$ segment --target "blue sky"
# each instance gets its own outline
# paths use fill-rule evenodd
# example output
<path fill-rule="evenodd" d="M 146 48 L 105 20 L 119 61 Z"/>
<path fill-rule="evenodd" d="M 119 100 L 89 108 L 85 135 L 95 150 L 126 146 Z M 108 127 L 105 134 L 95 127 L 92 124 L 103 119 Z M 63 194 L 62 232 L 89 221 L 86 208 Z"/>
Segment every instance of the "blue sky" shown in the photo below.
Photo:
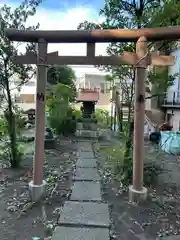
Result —
<path fill-rule="evenodd" d="M 37 12 L 35 16 L 29 18 L 27 25 L 35 25 L 40 22 L 40 30 L 76 30 L 79 23 L 86 21 L 84 20 L 96 22 L 101 22 L 104 20 L 99 15 L 99 9 L 103 6 L 104 0 L 64 0 L 66 1 L 58 0 L 44 0 L 42 4 L 38 7 Z M 66 55 L 81 56 L 86 54 L 86 44 L 48 44 L 48 52 L 58 51 L 60 55 Z M 91 72 L 94 73 L 99 73 L 98 69 L 92 68 L 85 68 L 80 66 L 75 69 L 77 76 L 81 76 L 82 74 Z M 107 44 L 96 44 L 96 55 L 106 55 Z M 23 1 L 19 0 L 0 0 L 0 5 L 7 4 L 11 6 L 12 8 L 19 5 Z"/>
<path fill-rule="evenodd" d="M 69 8 L 82 7 L 90 7 L 98 10 L 103 6 L 104 0 L 63 0 L 65 1 L 59 0 L 43 0 L 42 4 L 42 7 L 49 9 L 56 9 L 57 11 L 58 7 L 60 10 L 65 10 Z M 22 2 L 18 0 L 14 0 L 8 1 L 10 0 L 4 0 L 4 2 L 18 3 Z"/>

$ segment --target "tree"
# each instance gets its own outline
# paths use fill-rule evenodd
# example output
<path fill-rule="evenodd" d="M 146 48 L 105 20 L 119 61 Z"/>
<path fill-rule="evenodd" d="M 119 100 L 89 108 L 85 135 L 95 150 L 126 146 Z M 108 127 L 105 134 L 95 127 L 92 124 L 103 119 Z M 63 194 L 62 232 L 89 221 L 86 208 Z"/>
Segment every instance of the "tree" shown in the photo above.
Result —
<path fill-rule="evenodd" d="M 19 82 L 18 88 L 27 81 L 34 75 L 34 71 L 31 65 L 16 64 L 12 62 L 12 57 L 18 54 L 18 50 L 19 44 L 15 44 L 15 43 L 8 40 L 4 32 L 5 28 L 15 28 L 24 30 L 25 29 L 36 30 L 40 25 L 34 26 L 26 27 L 26 24 L 28 17 L 32 16 L 36 13 L 36 9 L 42 0 L 24 0 L 18 7 L 14 9 L 6 5 L 0 8 L 0 21 L 1 25 L 0 26 L 0 84 L 1 88 L 4 93 L 5 105 L 5 109 L 4 114 L 7 121 L 8 128 L 8 132 L 10 143 L 10 159 L 11 167 L 14 168 L 18 167 L 19 163 L 19 159 L 18 148 L 16 138 L 16 127 L 14 107 L 11 85 L 17 78 Z M 27 44 L 25 47 L 27 51 L 35 51 L 35 44 Z"/>
<path fill-rule="evenodd" d="M 71 67 L 64 65 L 62 66 L 53 66 L 49 67 L 47 75 L 47 79 L 48 83 L 53 84 L 53 85 L 59 83 L 66 84 L 64 85 L 69 85 L 73 84 L 76 78 L 75 72 L 74 71 Z"/>
<path fill-rule="evenodd" d="M 47 81 L 50 85 L 54 85 L 60 83 L 64 84 L 71 87 L 74 93 L 74 97 L 75 96 L 76 90 L 75 84 L 76 76 L 74 71 L 71 67 L 64 65 L 62 66 L 53 66 L 49 67 L 47 74 Z"/>
<path fill-rule="evenodd" d="M 180 5 L 178 2 L 170 0 L 166 1 L 158 0 L 131 0 L 106 0 L 103 9 L 100 10 L 100 15 L 104 17 L 105 21 L 100 24 L 90 23 L 86 21 L 79 24 L 78 29 L 106 29 L 131 28 L 152 27 L 157 26 L 156 23 L 157 21 L 160 26 L 167 26 L 168 23 L 172 23 L 177 24 L 176 19 L 180 10 Z M 123 66 L 123 65 L 117 68 L 109 66 L 105 67 L 100 66 L 100 69 L 108 71 L 112 77 L 119 81 L 120 86 L 125 94 L 125 97 L 130 109 L 131 109 L 130 104 L 132 105 L 133 97 L 133 93 L 135 74 L 135 69 L 130 66 Z M 161 69 L 165 68 L 155 68 L 151 70 L 148 78 L 147 85 L 154 84 L 153 91 L 158 95 L 162 95 L 167 89 L 167 88 L 173 84 L 174 77 L 172 76 L 168 77 L 167 72 Z M 131 44 L 123 43 L 113 43 L 108 46 L 107 51 L 108 55 L 113 55 L 117 54 L 121 55 L 125 51 L 135 52 L 135 45 L 130 43 Z M 157 45 L 158 49 L 166 46 L 166 51 L 172 46 L 172 42 L 170 45 L 167 41 Z M 167 10 L 167 9 L 176 9 L 171 16 Z M 160 84 L 155 84 L 154 80 L 158 80 Z M 150 50 L 153 46 L 150 42 L 149 46 Z M 158 73 L 157 75 L 157 70 L 161 70 Z"/>
<path fill-rule="evenodd" d="M 105 0 L 105 6 L 101 9 L 99 14 L 105 19 L 103 23 L 97 24 L 90 22 L 90 23 L 86 21 L 79 24 L 78 29 L 116 29 L 123 28 L 125 29 L 130 28 L 155 27 L 154 18 L 156 15 L 157 19 L 161 12 L 165 13 L 165 9 L 170 1 L 158 0 Z M 122 65 L 118 67 L 110 66 L 105 67 L 99 66 L 100 69 L 110 73 L 112 79 L 116 79 L 125 94 L 125 97 L 128 104 L 129 113 L 129 117 L 128 122 L 131 122 L 130 116 L 131 116 L 130 112 L 133 105 L 134 88 L 135 74 L 135 69 L 131 66 L 126 66 Z M 107 48 L 108 55 L 122 55 L 123 51 L 135 52 L 135 43 L 111 43 Z M 173 78 L 166 75 L 166 78 L 164 78 L 164 72 L 160 71 L 158 73 L 157 68 L 152 68 L 150 76 L 155 76 L 157 81 L 157 77 L 163 79 L 156 89 L 156 94 L 162 93 L 162 90 L 166 91 L 168 86 L 172 85 L 173 81 Z M 126 141 L 125 159 L 130 156 L 130 149 L 132 145 L 131 129 L 129 125 L 128 137 Z M 160 21 L 164 23 L 160 26 L 166 26 L 165 18 L 169 19 L 169 14 L 166 10 L 166 14 L 161 14 L 163 18 L 160 17 Z M 170 47 L 172 46 L 165 41 L 160 44 L 155 46 L 156 49 L 157 50 L 162 47 L 166 46 Z M 147 84 L 154 82 L 154 78 L 150 77 Z M 154 45 L 151 43 L 149 43 L 149 50 L 151 50 Z M 127 161 L 125 168 L 128 168 L 129 161 Z M 174 4 L 172 5 L 177 5 L 177 2 Z M 163 89 L 159 89 L 160 86 Z"/>
<path fill-rule="evenodd" d="M 74 123 L 72 119 L 73 110 L 70 104 L 70 99 L 72 99 L 74 93 L 72 89 L 72 88 L 67 85 L 60 83 L 57 84 L 52 86 L 51 87 L 51 94 L 49 94 L 49 98 L 47 100 L 47 105 L 49 113 L 49 121 L 52 128 L 55 129 L 58 134 L 62 134 L 68 133 L 72 131 L 74 131 L 75 127 Z"/>

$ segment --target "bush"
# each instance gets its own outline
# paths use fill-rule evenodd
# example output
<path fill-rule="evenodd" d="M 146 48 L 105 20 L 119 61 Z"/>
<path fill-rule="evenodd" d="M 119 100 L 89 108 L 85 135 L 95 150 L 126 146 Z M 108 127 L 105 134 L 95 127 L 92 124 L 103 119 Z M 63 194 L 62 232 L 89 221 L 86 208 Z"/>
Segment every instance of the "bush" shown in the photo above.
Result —
<path fill-rule="evenodd" d="M 104 127 L 108 127 L 110 123 L 110 119 L 108 111 L 100 109 L 96 109 L 95 115 L 95 119 L 96 118 L 98 123 L 102 126 Z"/>
<path fill-rule="evenodd" d="M 11 165 L 11 150 L 9 141 L 5 142 L 4 141 L 3 147 L 0 152 L 0 157 L 1 161 L 5 162 L 5 163 L 9 162 Z M 24 154 L 25 150 L 25 147 L 21 144 L 17 144 L 16 154 L 17 160 L 17 167 L 19 167 L 21 162 L 23 159 Z"/>
<path fill-rule="evenodd" d="M 57 134 L 64 134 L 62 135 L 74 134 L 76 130 L 76 113 L 73 109 L 69 107 L 67 111 L 67 114 L 61 118 L 61 117 L 54 116 L 50 116 L 48 120 L 49 120 L 50 126 L 54 129 Z"/>
<path fill-rule="evenodd" d="M 7 122 L 5 118 L 6 117 L 1 117 L 0 120 L 0 137 L 2 137 L 8 134 L 7 127 L 8 129 L 7 125 Z"/>
<path fill-rule="evenodd" d="M 120 142 L 112 147 L 105 148 L 101 150 L 108 158 L 112 163 L 115 176 L 117 177 L 124 186 L 126 186 L 132 183 L 133 171 L 133 148 L 130 149 L 130 154 L 128 157 L 124 158 L 125 152 L 125 144 Z M 144 181 L 145 185 L 152 185 L 156 183 L 158 179 L 159 174 L 161 174 L 163 170 L 162 169 L 158 164 L 152 163 L 145 163 L 144 166 Z"/>

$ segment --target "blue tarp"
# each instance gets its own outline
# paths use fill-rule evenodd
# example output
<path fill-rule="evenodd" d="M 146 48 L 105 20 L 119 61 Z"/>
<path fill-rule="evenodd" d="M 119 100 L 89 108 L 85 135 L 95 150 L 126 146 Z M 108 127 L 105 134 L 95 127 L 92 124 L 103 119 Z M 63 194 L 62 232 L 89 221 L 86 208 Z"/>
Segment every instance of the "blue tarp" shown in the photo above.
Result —
<path fill-rule="evenodd" d="M 161 134 L 161 138 L 160 143 L 159 143 L 162 150 L 170 154 L 176 155 L 180 155 L 180 132 L 164 131 L 162 131 Z"/>

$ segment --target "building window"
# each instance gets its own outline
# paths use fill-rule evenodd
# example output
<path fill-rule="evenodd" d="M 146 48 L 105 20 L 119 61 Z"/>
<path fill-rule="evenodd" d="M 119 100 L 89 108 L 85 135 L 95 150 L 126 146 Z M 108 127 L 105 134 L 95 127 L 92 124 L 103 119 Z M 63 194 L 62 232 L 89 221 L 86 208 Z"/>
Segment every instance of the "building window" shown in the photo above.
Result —
<path fill-rule="evenodd" d="M 35 82 L 33 81 L 28 81 L 28 82 L 23 85 L 26 86 L 31 86 L 29 87 L 34 86 L 35 86 Z"/>
<path fill-rule="evenodd" d="M 100 89 L 101 93 L 105 93 L 105 84 L 104 83 L 100 83 Z"/>
<path fill-rule="evenodd" d="M 108 93 L 110 92 L 110 83 L 106 82 L 105 85 L 105 92 Z"/>
<path fill-rule="evenodd" d="M 100 83 L 100 87 L 101 93 L 110 93 L 110 84 L 108 83 Z"/>
<path fill-rule="evenodd" d="M 167 113 L 166 117 L 166 121 L 169 122 L 171 121 L 172 115 L 172 114 Z"/>
<path fill-rule="evenodd" d="M 35 95 L 33 94 L 20 94 L 20 95 L 15 97 L 15 102 L 18 103 L 35 103 Z"/>

